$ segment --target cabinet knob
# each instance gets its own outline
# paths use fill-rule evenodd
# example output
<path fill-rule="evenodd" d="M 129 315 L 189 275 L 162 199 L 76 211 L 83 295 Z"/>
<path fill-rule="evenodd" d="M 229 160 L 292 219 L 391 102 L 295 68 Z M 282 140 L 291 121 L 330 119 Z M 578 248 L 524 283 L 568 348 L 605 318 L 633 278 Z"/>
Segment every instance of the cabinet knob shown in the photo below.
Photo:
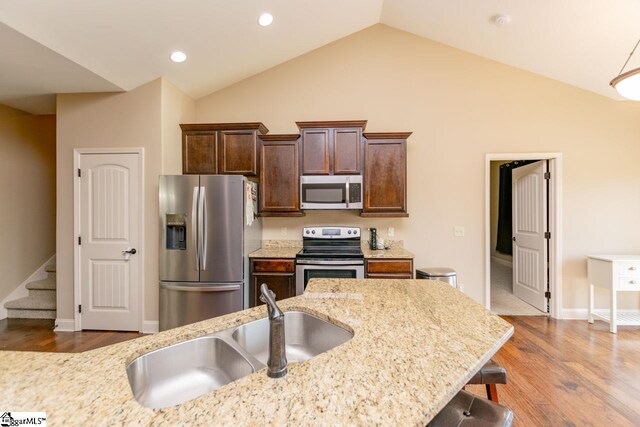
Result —
<path fill-rule="evenodd" d="M 637 281 L 636 280 L 632 280 L 628 283 L 633 284 L 637 284 Z"/>
<path fill-rule="evenodd" d="M 635 271 L 637 270 L 637 267 L 633 266 L 628 268 L 630 269 L 628 270 Z"/>

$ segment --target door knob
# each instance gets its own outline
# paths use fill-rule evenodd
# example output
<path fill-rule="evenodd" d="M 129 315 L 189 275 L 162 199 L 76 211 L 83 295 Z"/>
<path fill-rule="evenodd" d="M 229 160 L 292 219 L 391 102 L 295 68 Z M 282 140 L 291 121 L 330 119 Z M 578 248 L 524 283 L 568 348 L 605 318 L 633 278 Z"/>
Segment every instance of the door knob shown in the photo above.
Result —
<path fill-rule="evenodd" d="M 127 250 L 121 252 L 124 254 L 128 254 L 132 255 L 137 253 L 137 250 L 134 248 Z"/>
<path fill-rule="evenodd" d="M 512 238 L 512 241 L 516 241 L 516 237 L 514 235 Z"/>

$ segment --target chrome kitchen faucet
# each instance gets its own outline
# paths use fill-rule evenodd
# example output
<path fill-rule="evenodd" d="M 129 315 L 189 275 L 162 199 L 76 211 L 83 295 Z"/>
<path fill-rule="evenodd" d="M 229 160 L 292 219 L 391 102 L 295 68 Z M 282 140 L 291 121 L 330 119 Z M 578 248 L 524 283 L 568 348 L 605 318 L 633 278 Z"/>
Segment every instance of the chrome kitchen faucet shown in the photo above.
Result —
<path fill-rule="evenodd" d="M 287 372 L 287 365 L 285 341 L 285 333 L 284 314 L 277 305 L 275 301 L 275 294 L 263 283 L 261 286 L 261 293 L 260 300 L 267 305 L 269 321 L 269 355 L 267 365 L 267 375 L 272 378 L 279 378 L 285 376 Z"/>

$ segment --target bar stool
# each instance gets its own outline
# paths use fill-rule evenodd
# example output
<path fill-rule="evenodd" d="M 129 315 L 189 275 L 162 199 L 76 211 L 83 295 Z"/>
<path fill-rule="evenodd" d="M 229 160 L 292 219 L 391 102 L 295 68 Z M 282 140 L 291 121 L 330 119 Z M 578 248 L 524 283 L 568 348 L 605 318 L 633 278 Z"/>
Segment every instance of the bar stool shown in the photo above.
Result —
<path fill-rule="evenodd" d="M 506 369 L 501 366 L 491 359 L 472 377 L 468 384 L 486 384 L 487 398 L 495 403 L 499 403 L 497 388 L 496 384 L 507 384 L 507 374 Z"/>
<path fill-rule="evenodd" d="M 429 423 L 426 427 L 448 427 L 452 426 L 467 427 L 477 426 L 490 427 L 511 427 L 514 418 L 512 410 L 502 405 L 497 404 L 464 391 L 460 391 Z"/>

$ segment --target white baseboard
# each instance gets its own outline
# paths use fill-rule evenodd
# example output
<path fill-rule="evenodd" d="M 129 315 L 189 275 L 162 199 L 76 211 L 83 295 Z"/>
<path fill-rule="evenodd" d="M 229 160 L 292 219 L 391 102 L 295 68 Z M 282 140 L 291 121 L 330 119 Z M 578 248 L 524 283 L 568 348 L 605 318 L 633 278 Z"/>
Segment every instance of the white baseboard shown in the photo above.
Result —
<path fill-rule="evenodd" d="M 151 334 L 159 332 L 159 321 L 143 321 L 142 330 L 141 332 L 147 334 Z"/>
<path fill-rule="evenodd" d="M 55 327 L 54 331 L 57 332 L 74 332 L 75 330 L 75 320 L 73 319 L 56 319 L 55 322 Z"/>
<path fill-rule="evenodd" d="M 562 319 L 567 320 L 586 320 L 588 316 L 588 309 L 584 308 L 564 308 L 562 311 Z"/>
<path fill-rule="evenodd" d="M 588 309 L 584 308 L 575 308 L 571 309 L 562 309 L 562 320 L 587 320 L 588 316 Z M 639 311 L 636 309 L 618 309 L 618 313 L 636 313 Z M 603 307 L 599 309 L 608 309 L 608 307 Z"/>
<path fill-rule="evenodd" d="M 0 320 L 7 318 L 8 313 L 4 306 L 5 302 L 11 301 L 28 296 L 28 290 L 26 289 L 26 285 L 34 281 L 45 279 L 47 277 L 47 273 L 44 268 L 51 263 L 55 259 L 55 255 L 53 255 L 23 282 L 15 289 L 4 299 L 0 303 Z"/>

